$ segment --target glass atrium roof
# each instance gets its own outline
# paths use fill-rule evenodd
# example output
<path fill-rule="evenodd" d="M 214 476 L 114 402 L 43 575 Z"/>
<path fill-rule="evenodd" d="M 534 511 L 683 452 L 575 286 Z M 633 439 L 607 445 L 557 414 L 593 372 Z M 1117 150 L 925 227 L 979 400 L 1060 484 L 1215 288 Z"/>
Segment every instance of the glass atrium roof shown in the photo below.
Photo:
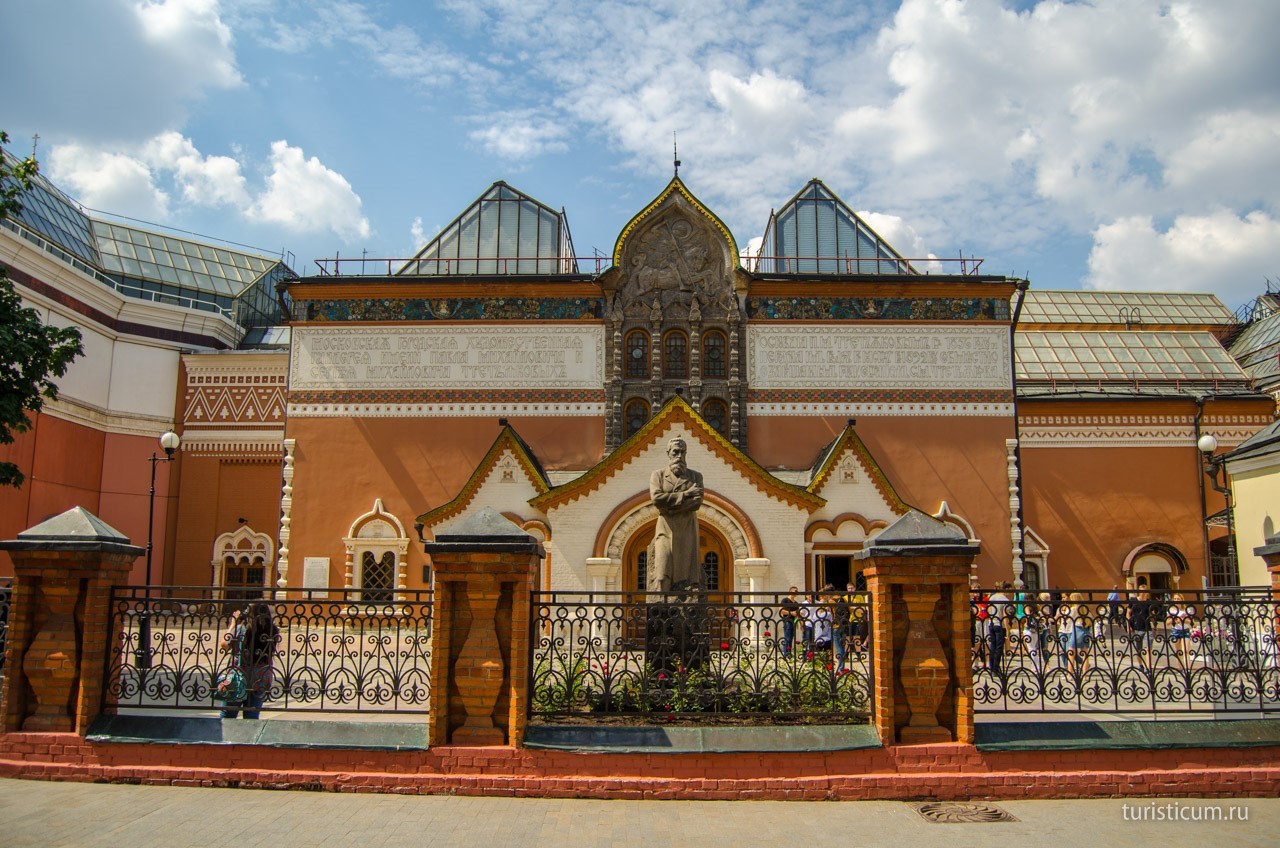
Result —
<path fill-rule="evenodd" d="M 764 273 L 878 274 L 914 274 L 916 270 L 818 179 L 813 179 L 779 211 L 770 216 L 758 257 L 750 262 L 751 270 Z"/>
<path fill-rule="evenodd" d="M 146 280 L 184 286 L 204 293 L 236 296 L 278 264 L 281 260 L 253 255 L 119 224 L 93 220 L 92 226 L 102 258 L 102 265 L 105 271 Z"/>
<path fill-rule="evenodd" d="M 1235 322 L 1235 316 L 1214 294 L 1092 291 L 1048 291 L 1028 290 L 1023 305 L 1019 324 L 1137 324 L 1216 326 Z"/>
<path fill-rule="evenodd" d="M 1249 378 L 1210 332 L 1045 332 L 1020 330 L 1016 335 L 1015 349 L 1018 381 L 1028 381 L 1150 383 L 1209 383 L 1238 382 L 1243 389 Z"/>
<path fill-rule="evenodd" d="M 84 262 L 96 266 L 99 261 L 90 229 L 90 219 L 83 210 L 42 175 L 38 173 L 33 179 L 30 190 L 21 195 L 22 208 L 13 218 L 28 228 L 40 234 L 68 251 Z M 15 164 L 18 160 L 6 151 L 2 152 L 6 164 Z M 11 184 L 11 179 L 5 178 L 6 187 Z"/>
<path fill-rule="evenodd" d="M 578 273 L 566 217 L 499 180 L 396 273 L 402 275 L 503 275 L 526 274 L 553 275 Z"/>
<path fill-rule="evenodd" d="M 1237 358 L 1243 368 L 1262 385 L 1270 384 L 1280 376 L 1280 311 L 1247 326 L 1232 343 L 1230 349 L 1231 354 Z"/>

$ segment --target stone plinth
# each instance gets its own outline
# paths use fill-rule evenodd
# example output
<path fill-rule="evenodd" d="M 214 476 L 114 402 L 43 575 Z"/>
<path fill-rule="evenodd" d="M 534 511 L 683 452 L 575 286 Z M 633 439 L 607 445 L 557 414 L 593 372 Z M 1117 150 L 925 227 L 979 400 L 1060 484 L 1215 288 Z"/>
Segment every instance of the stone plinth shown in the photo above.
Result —
<path fill-rule="evenodd" d="M 435 578 L 431 680 L 430 743 L 434 745 L 496 746 L 521 744 L 527 720 L 530 673 L 528 662 L 531 596 L 544 552 L 539 542 L 488 506 L 436 532 L 434 541 L 424 543 L 425 552 L 431 556 Z"/>
<path fill-rule="evenodd" d="M 873 540 L 856 558 L 868 561 L 865 570 L 872 608 L 875 720 L 884 745 L 973 741 L 972 669 L 970 662 L 970 605 L 968 587 L 970 570 L 979 548 L 957 528 L 912 509 Z"/>
<path fill-rule="evenodd" d="M 9 551 L 15 568 L 6 655 L 6 674 L 0 708 L 0 731 L 84 732 L 100 710 L 106 652 L 119 642 L 107 632 L 111 586 L 124 581 L 134 561 L 146 550 L 130 544 L 128 539 L 79 506 L 19 534 L 16 540 L 0 542 L 0 549 Z"/>

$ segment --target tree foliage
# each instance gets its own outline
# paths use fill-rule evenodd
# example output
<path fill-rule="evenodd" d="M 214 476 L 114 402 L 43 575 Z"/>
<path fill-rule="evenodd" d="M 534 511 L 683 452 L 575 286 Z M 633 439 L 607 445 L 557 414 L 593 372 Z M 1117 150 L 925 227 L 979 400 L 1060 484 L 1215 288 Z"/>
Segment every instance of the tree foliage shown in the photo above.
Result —
<path fill-rule="evenodd" d="M 72 361 L 83 352 L 80 331 L 74 327 L 57 327 L 46 325 L 37 310 L 24 306 L 7 275 L 7 269 L 0 263 L 0 444 L 12 444 L 15 433 L 25 431 L 32 425 L 27 413 L 40 411 L 46 399 L 57 399 L 57 388 L 54 380 L 65 375 Z M 31 180 L 39 169 L 35 159 L 18 160 L 5 153 L 0 155 L 0 220 L 22 209 L 21 195 L 31 187 Z M 26 478 L 14 462 L 0 462 L 0 485 L 20 487 Z M 8 135 L 0 130 L 0 146 L 8 141 Z"/>

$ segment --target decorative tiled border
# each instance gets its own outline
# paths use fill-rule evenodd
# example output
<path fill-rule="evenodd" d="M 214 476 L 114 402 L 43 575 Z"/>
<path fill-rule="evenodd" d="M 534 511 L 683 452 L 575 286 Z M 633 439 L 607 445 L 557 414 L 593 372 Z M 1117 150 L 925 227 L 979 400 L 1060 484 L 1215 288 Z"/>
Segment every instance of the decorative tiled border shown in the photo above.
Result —
<path fill-rule="evenodd" d="M 1164 447 L 1194 448 L 1197 436 L 1192 415 L 1064 415 L 1052 416 L 1031 415 L 1019 417 L 1021 446 L 1032 448 Z M 1200 434 L 1211 434 L 1216 437 L 1221 449 L 1230 449 L 1239 445 L 1271 420 L 1265 416 L 1213 416 L 1201 422 Z"/>
<path fill-rule="evenodd" d="M 543 298 L 400 298 L 318 299 L 303 302 L 304 320 L 327 322 L 370 321 L 424 321 L 593 320 L 602 319 L 604 314 L 604 300 L 597 297 L 566 298 L 547 297 Z"/>
<path fill-rule="evenodd" d="M 829 403 L 748 403 L 747 410 L 750 417 L 813 416 L 872 417 L 968 417 L 1012 418 L 1014 408 L 1012 403 L 935 403 L 919 402 L 885 403 L 833 402 Z"/>
<path fill-rule="evenodd" d="M 604 404 L 495 402 L 491 403 L 412 404 L 348 403 L 289 403 L 287 415 L 292 418 L 320 417 L 379 418 L 523 416 L 528 417 L 604 417 Z"/>
<path fill-rule="evenodd" d="M 904 404 L 908 403 L 951 404 L 1013 404 L 1013 393 L 1005 390 L 977 389 L 950 390 L 944 389 L 803 389 L 748 390 L 748 403 L 753 405 L 778 404 Z"/>
<path fill-rule="evenodd" d="M 759 321 L 780 320 L 930 320 L 1009 321 L 1009 302 L 1002 298 L 964 298 L 806 297 L 748 297 L 746 303 L 747 319 Z"/>

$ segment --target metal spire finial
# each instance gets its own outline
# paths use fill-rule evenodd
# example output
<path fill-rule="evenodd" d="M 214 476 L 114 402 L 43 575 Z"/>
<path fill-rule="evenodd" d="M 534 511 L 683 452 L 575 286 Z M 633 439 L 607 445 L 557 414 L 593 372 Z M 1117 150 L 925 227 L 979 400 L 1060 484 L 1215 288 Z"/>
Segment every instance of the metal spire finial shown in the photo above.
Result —
<path fill-rule="evenodd" d="M 673 131 L 673 149 L 674 171 L 675 177 L 678 178 L 681 162 L 678 156 L 678 145 L 677 134 Z"/>

